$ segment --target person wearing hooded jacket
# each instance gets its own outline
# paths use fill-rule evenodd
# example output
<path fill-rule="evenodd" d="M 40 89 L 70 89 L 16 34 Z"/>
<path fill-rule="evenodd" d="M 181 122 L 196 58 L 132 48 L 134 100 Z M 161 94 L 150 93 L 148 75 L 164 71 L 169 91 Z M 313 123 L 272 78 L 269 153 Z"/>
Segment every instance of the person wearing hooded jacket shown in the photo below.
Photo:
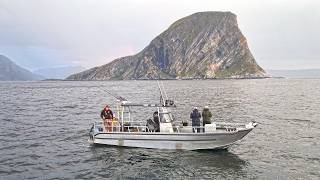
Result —
<path fill-rule="evenodd" d="M 106 105 L 104 109 L 101 112 L 100 116 L 103 120 L 104 126 L 106 131 L 112 131 L 112 127 L 113 113 L 110 109 L 108 105 Z"/>
<path fill-rule="evenodd" d="M 200 123 L 201 114 L 198 110 L 197 107 L 194 107 L 193 111 L 191 112 L 190 117 L 192 121 L 193 132 L 196 130 L 194 130 L 196 126 L 197 128 L 196 127 L 198 134 L 200 131 L 200 127 L 199 129 Z"/>
<path fill-rule="evenodd" d="M 204 127 L 205 125 L 206 124 L 211 124 L 211 120 L 212 114 L 210 111 L 208 106 L 205 106 L 202 112 L 203 124 Z"/>

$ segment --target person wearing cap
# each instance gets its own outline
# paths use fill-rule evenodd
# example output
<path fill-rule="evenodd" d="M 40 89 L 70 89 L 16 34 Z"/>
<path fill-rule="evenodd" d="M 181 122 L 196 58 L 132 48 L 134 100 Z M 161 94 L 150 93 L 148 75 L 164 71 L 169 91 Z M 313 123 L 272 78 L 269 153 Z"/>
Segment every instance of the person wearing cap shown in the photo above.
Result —
<path fill-rule="evenodd" d="M 196 128 L 198 133 L 200 132 L 200 122 L 201 114 L 198 110 L 197 107 L 194 107 L 193 111 L 191 112 L 190 117 L 192 121 L 192 122 L 193 131 L 194 133 Z"/>
<path fill-rule="evenodd" d="M 210 111 L 208 106 L 205 106 L 202 112 L 203 124 L 204 127 L 205 125 L 206 124 L 211 124 L 211 120 L 212 114 Z"/>
<path fill-rule="evenodd" d="M 108 105 L 106 105 L 104 109 L 101 112 L 100 116 L 103 120 L 104 126 L 106 131 L 112 131 L 112 127 L 113 113 L 110 109 Z"/>

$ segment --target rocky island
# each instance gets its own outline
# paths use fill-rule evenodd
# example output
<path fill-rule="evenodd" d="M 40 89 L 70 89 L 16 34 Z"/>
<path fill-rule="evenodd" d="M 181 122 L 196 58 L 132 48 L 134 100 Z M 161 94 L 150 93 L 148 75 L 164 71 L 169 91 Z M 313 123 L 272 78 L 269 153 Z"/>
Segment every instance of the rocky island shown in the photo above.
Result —
<path fill-rule="evenodd" d="M 188 79 L 199 78 L 203 79 L 218 78 L 262 78 L 267 77 L 265 72 L 256 62 L 248 47 L 246 39 L 241 32 L 238 27 L 236 15 L 230 12 L 199 12 L 183 18 L 175 22 L 166 30 L 151 41 L 151 43 L 140 52 L 132 56 L 128 56 L 116 59 L 105 65 L 97 67 L 69 76 L 66 80 L 117 80 L 140 79 Z"/>

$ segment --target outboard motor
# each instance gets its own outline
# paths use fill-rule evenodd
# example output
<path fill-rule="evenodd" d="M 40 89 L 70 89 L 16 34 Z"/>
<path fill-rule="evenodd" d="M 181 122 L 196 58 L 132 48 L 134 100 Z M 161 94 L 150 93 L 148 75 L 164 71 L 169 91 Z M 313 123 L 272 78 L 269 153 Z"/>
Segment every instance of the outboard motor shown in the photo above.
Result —
<path fill-rule="evenodd" d="M 89 131 L 89 140 L 93 141 L 95 132 L 94 133 L 95 129 L 94 131 L 95 127 L 95 123 L 94 125 L 93 123 Z"/>

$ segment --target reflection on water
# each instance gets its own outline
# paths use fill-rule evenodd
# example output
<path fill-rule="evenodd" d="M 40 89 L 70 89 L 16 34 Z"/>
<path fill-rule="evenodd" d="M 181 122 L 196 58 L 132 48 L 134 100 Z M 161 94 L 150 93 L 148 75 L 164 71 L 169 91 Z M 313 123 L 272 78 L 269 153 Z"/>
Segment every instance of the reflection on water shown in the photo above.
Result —
<path fill-rule="evenodd" d="M 246 172 L 242 170 L 248 163 L 232 153 L 225 150 L 212 150 L 190 151 L 152 150 L 154 149 L 131 148 L 117 147 L 101 145 L 95 145 L 90 148 L 93 156 L 93 157 L 97 162 L 98 169 L 105 172 L 104 177 L 122 178 L 126 177 L 128 178 L 132 177 L 139 178 L 172 178 L 176 177 L 183 178 L 205 178 L 214 177 L 221 178 L 234 177 L 232 178 L 246 177 Z M 107 174 L 110 176 L 105 176 Z"/>

